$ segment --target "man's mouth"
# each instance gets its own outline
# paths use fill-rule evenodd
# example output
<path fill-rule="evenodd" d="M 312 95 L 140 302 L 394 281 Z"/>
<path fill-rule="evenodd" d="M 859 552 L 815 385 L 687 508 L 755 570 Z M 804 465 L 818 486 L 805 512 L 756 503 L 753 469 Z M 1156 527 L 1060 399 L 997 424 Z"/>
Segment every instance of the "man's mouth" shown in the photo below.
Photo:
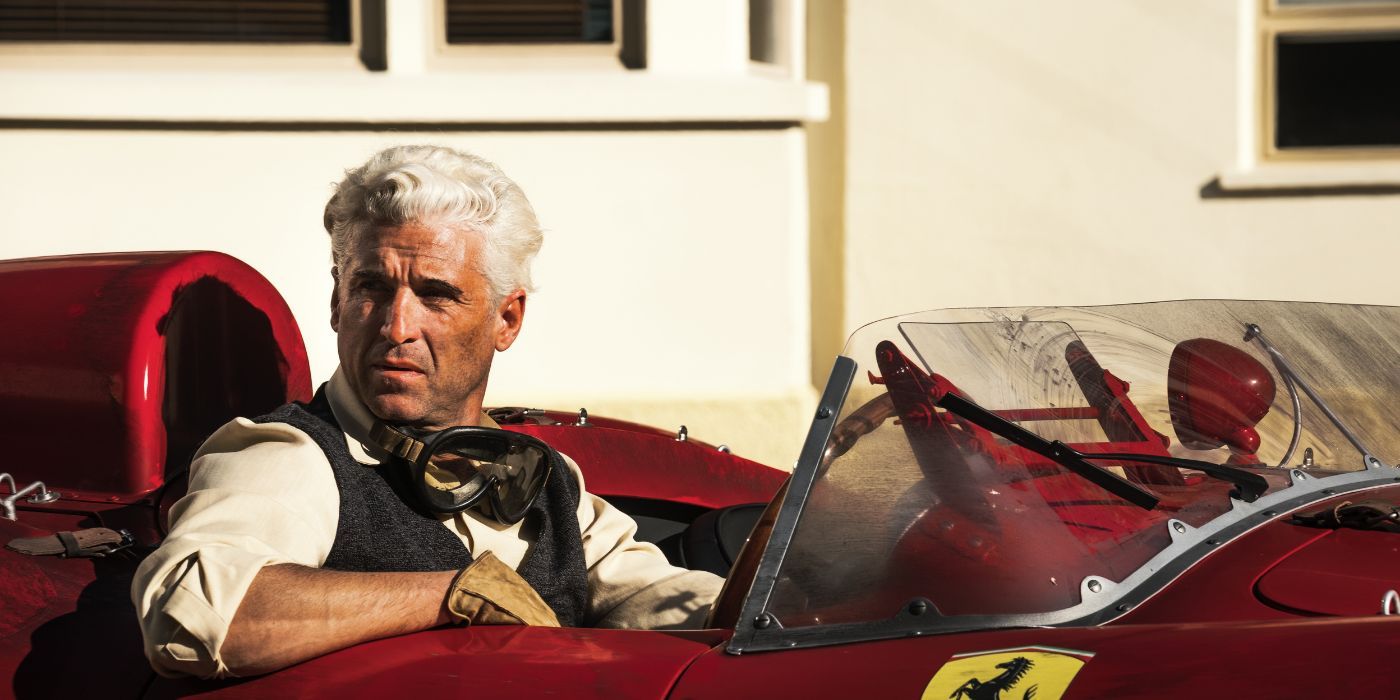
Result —
<path fill-rule="evenodd" d="M 422 368 L 412 362 L 397 360 L 387 360 L 373 364 L 372 367 L 379 372 L 387 374 L 394 374 L 415 373 L 420 374 L 424 373 Z"/>

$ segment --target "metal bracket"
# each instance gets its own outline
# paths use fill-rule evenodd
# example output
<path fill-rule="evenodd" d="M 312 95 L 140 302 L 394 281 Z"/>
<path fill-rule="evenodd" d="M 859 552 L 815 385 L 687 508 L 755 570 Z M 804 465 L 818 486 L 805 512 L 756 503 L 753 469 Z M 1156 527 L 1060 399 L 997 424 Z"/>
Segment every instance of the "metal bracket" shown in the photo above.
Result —
<path fill-rule="evenodd" d="M 17 518 L 15 504 L 20 497 L 28 495 L 27 502 L 34 503 L 48 503 L 57 500 L 61 494 L 47 489 L 42 481 L 36 481 L 19 490 L 13 477 L 8 473 L 0 473 L 0 484 L 8 482 L 11 494 L 0 499 L 0 517 L 14 522 Z"/>
<path fill-rule="evenodd" d="M 1294 406 L 1294 438 L 1285 457 L 1279 465 L 1286 467 L 1287 463 L 1297 445 L 1301 429 L 1301 403 L 1294 388 L 1300 389 L 1367 461 L 1367 468 L 1372 468 L 1372 453 L 1332 409 L 1327 403 L 1296 371 L 1277 348 L 1269 342 L 1257 324 L 1247 323 L 1246 328 L 1245 342 L 1257 341 L 1271 357 L 1276 368 L 1287 384 Z"/>
<path fill-rule="evenodd" d="M 497 407 L 485 411 L 489 417 L 501 425 L 523 424 L 532 420 L 537 424 L 544 425 L 553 425 L 558 423 L 550 418 L 545 410 L 537 408 L 517 407 Z"/>

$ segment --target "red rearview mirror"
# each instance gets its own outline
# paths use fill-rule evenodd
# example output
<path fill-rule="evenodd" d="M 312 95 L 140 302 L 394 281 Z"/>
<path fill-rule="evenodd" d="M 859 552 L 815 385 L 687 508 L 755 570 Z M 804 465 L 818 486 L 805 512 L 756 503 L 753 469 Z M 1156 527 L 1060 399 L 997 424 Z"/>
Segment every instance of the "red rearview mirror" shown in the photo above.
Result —
<path fill-rule="evenodd" d="M 1273 377 L 1264 365 L 1242 350 L 1216 340 L 1197 338 L 1178 343 L 1171 356 L 1168 379 L 1169 408 L 1174 428 L 1181 443 L 1191 449 L 1212 449 L 1227 445 L 1236 455 L 1253 456 L 1260 446 L 1260 437 L 1254 427 L 1267 413 L 1275 396 L 1276 386 Z"/>

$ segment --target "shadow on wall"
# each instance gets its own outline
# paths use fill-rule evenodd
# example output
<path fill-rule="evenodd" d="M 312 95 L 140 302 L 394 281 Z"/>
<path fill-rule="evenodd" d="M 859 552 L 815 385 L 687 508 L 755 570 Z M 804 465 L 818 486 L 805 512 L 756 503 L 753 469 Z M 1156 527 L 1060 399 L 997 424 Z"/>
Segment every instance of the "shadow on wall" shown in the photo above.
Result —
<path fill-rule="evenodd" d="M 1319 187 L 1291 187 L 1244 189 L 1226 189 L 1217 176 L 1199 187 L 1199 195 L 1202 200 L 1222 199 L 1298 198 L 1303 197 L 1356 196 L 1379 196 L 1400 194 L 1400 185 L 1343 185 Z"/>

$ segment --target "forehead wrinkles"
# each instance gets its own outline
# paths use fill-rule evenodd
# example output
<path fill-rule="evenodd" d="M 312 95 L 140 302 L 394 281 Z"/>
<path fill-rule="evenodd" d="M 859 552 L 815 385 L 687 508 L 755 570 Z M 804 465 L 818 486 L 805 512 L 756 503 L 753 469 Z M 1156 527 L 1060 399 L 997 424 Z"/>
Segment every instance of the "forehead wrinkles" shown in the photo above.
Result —
<path fill-rule="evenodd" d="M 355 263 L 358 268 L 375 268 L 391 273 L 402 268 L 420 273 L 433 270 L 435 276 L 455 277 L 468 271 L 476 271 L 481 245 L 479 234 L 471 231 L 457 231 L 444 227 L 432 227 L 411 224 L 398 227 L 387 227 L 368 232 L 355 248 Z"/>

